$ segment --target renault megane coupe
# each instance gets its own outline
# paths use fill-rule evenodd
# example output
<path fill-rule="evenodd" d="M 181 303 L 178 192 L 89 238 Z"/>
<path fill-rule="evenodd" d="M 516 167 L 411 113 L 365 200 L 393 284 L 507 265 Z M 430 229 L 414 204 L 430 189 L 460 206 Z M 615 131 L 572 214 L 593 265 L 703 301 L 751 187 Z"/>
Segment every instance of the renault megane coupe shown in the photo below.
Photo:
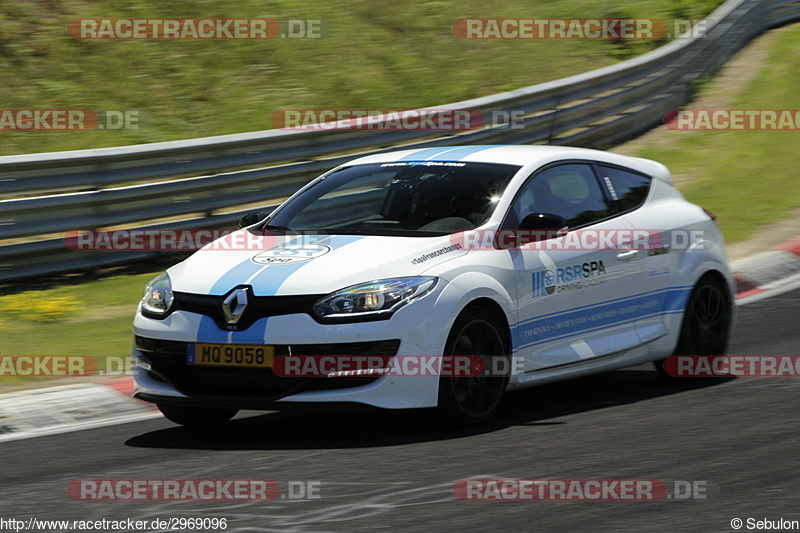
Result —
<path fill-rule="evenodd" d="M 155 403 L 167 418 L 182 425 L 224 424 L 241 409 L 279 410 L 293 407 L 361 405 L 387 409 L 435 408 L 458 426 L 481 424 L 494 414 L 507 391 L 652 361 L 663 374 L 663 361 L 672 354 L 724 355 L 734 314 L 732 278 L 718 227 L 712 214 L 686 201 L 672 183 L 669 171 L 661 163 L 594 150 L 549 146 L 460 146 L 406 150 L 367 156 L 335 168 L 309 183 L 273 211 L 254 213 L 242 218 L 242 228 L 203 248 L 148 283 L 135 317 L 133 359 L 137 398 Z M 452 361 L 467 362 L 455 373 Z"/>

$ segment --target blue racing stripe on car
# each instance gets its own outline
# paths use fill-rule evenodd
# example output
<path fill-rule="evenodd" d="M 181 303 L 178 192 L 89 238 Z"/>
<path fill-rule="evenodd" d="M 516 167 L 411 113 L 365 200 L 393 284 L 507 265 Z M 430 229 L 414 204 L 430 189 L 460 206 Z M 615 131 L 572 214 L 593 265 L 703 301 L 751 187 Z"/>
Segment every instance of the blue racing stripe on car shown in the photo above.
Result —
<path fill-rule="evenodd" d="M 532 319 L 517 325 L 516 337 L 519 341 L 519 349 L 572 336 L 591 332 L 610 327 L 628 324 L 647 318 L 684 309 L 678 306 L 686 301 L 691 288 L 687 287 L 640 294 L 632 297 L 602 302 L 589 308 L 575 308 Z M 520 339 L 526 339 L 523 344 Z"/>
<path fill-rule="evenodd" d="M 234 344 L 255 344 L 257 345 L 265 343 L 265 334 L 268 318 L 262 318 L 258 320 L 246 329 L 241 331 L 228 331 L 220 329 L 214 321 L 214 320 L 207 316 L 203 316 L 200 323 L 196 336 L 197 342 L 203 343 Z"/>
<path fill-rule="evenodd" d="M 275 295 L 282 284 L 292 275 L 305 265 L 309 264 L 312 260 L 287 264 L 262 265 L 252 263 L 257 269 L 244 268 L 240 264 L 222 278 L 228 285 L 220 285 L 219 281 L 215 284 L 214 288 L 224 294 L 237 286 L 248 284 L 253 287 L 253 293 L 262 296 L 270 296 Z M 264 342 L 264 330 L 266 326 L 266 319 L 261 319 L 245 330 L 232 332 L 220 329 L 211 317 L 203 316 L 197 329 L 196 336 L 199 342 L 249 344 L 260 344 Z M 304 237 L 303 244 L 325 244 L 332 248 L 331 252 L 364 238 L 364 236 L 353 236 L 347 235 L 335 236 L 313 235 Z M 297 238 L 283 244 L 298 244 Z M 233 272 L 238 273 L 239 277 L 228 276 Z"/>
<path fill-rule="evenodd" d="M 249 256 L 240 263 L 227 271 L 214 283 L 209 293 L 213 295 L 221 295 L 226 293 L 233 288 L 244 283 L 249 278 L 260 270 L 266 265 L 254 263 Z M 255 255 L 260 252 L 286 245 L 293 244 L 303 236 L 297 236 L 273 247 L 253 253 Z"/>
<path fill-rule="evenodd" d="M 530 332 L 534 340 L 520 346 L 521 349 L 546 342 L 550 342 L 574 336 L 578 334 L 582 335 L 604 329 L 613 326 L 621 326 L 635 322 L 642 318 L 647 318 L 646 317 L 637 317 L 624 320 L 612 321 L 606 321 L 593 327 L 587 328 L 563 328 L 554 333 L 551 328 L 541 333 L 537 333 L 535 328 L 527 328 L 523 331 Z M 560 321 L 555 324 L 565 323 Z"/>
<path fill-rule="evenodd" d="M 425 149 L 421 149 L 414 152 L 397 160 L 398 161 L 423 161 L 430 157 L 431 157 L 449 150 L 451 148 L 429 148 Z"/>
<path fill-rule="evenodd" d="M 494 148 L 501 147 L 501 145 L 481 145 L 479 146 L 471 146 L 452 148 L 427 158 L 426 161 L 458 161 L 470 155 L 486 150 Z"/>
<path fill-rule="evenodd" d="M 257 275 L 251 280 L 250 284 L 253 288 L 253 292 L 260 296 L 271 296 L 276 294 L 281 286 L 290 276 L 294 274 L 303 267 L 314 261 L 314 259 L 311 260 L 283 265 L 272 265 Z M 332 247 L 330 254 L 343 247 L 358 241 L 364 238 L 364 236 L 348 235 L 339 235 L 335 236 L 309 236 L 304 242 L 304 244 L 322 244 Z M 239 283 L 245 283 L 244 279 Z"/>
<path fill-rule="evenodd" d="M 227 343 L 228 335 L 229 332 L 219 328 L 213 319 L 207 316 L 202 316 L 198 329 L 195 336 L 197 342 L 210 343 Z"/>
<path fill-rule="evenodd" d="M 671 290 L 663 306 L 663 311 L 666 313 L 683 312 L 687 306 L 689 297 L 691 293 L 690 287 L 682 290 Z"/>
<path fill-rule="evenodd" d="M 671 309 L 675 309 L 677 304 L 681 302 L 681 297 L 685 303 L 686 296 L 692 287 L 690 286 L 683 286 L 681 287 L 672 287 L 645 292 L 615 299 L 605 300 L 587 305 L 570 308 L 565 310 L 538 316 L 531 319 L 520 321 L 519 326 L 544 318 L 554 317 L 567 313 L 580 310 L 586 312 L 598 307 L 609 304 L 626 301 L 635 298 L 660 294 L 674 293 L 677 295 L 672 298 L 667 298 L 665 305 L 671 305 Z M 678 295 L 684 294 L 683 298 Z M 680 311 L 684 310 L 681 306 Z M 665 307 L 664 311 L 668 310 Z"/>

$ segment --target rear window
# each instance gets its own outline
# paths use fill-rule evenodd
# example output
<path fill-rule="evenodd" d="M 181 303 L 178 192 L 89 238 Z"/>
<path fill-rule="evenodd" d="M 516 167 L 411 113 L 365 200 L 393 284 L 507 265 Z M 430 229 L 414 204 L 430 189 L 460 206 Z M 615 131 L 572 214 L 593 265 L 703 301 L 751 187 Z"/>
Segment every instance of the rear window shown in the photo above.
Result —
<path fill-rule="evenodd" d="M 597 168 L 601 178 L 605 183 L 619 212 L 623 212 L 632 210 L 640 206 L 646 198 L 651 184 L 651 178 L 632 172 L 612 167 L 608 167 L 599 165 Z"/>

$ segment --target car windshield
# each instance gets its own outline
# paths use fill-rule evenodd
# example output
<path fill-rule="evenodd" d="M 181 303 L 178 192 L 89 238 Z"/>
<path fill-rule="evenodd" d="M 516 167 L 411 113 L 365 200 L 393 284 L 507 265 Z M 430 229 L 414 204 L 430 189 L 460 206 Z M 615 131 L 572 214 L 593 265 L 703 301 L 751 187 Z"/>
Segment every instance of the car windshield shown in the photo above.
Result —
<path fill-rule="evenodd" d="M 421 236 L 442 235 L 475 228 L 485 223 L 490 217 L 511 178 L 521 167 L 512 165 L 465 162 L 408 162 L 358 165 L 341 169 L 327 175 L 275 211 L 268 221 L 269 225 L 296 231 L 309 231 L 342 234 Z"/>

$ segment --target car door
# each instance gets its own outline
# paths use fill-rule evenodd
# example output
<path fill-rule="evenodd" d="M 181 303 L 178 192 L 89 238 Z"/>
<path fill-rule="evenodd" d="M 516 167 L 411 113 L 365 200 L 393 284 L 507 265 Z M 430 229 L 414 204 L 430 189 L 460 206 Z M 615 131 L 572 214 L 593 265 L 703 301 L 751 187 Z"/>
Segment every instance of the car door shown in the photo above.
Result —
<path fill-rule="evenodd" d="M 620 216 L 638 232 L 647 235 L 647 245 L 641 246 L 632 262 L 637 264 L 634 283 L 637 288 L 637 333 L 643 342 L 653 341 L 667 333 L 664 319 L 666 315 L 683 309 L 688 288 L 672 286 L 679 259 L 679 250 L 673 249 L 671 232 L 674 222 L 674 213 L 666 209 L 641 209 L 654 183 L 652 178 L 625 168 L 608 165 L 596 165 L 595 170 L 610 193 L 613 205 Z"/>
<path fill-rule="evenodd" d="M 627 247 L 610 246 L 600 238 L 612 235 L 614 243 L 630 235 L 632 228 L 624 219 L 615 216 L 615 211 L 604 187 L 590 164 L 584 161 L 550 166 L 533 174 L 518 193 L 504 223 L 504 230 L 516 229 L 528 214 L 547 213 L 563 217 L 567 223 L 567 234 L 511 250 L 518 301 L 518 323 L 514 333 L 515 347 L 526 373 L 601 357 L 635 347 L 640 342 L 635 332 L 635 318 L 628 306 L 628 301 L 637 293 L 635 251 Z"/>

